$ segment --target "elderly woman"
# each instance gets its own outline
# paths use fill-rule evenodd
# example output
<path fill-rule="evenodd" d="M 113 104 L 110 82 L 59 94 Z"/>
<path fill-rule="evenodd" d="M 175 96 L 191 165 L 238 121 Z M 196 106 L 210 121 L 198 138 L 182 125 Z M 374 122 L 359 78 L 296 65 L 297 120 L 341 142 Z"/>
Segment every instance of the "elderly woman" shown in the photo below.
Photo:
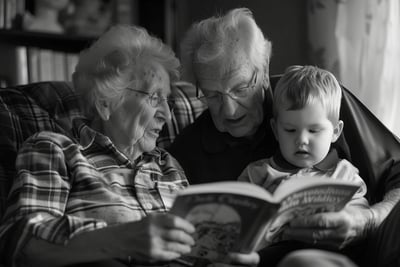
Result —
<path fill-rule="evenodd" d="M 277 81 L 269 78 L 269 68 L 271 49 L 271 44 L 257 25 L 250 10 L 243 8 L 231 10 L 223 15 L 209 18 L 194 24 L 187 33 L 182 45 L 182 62 L 185 79 L 191 82 L 197 87 L 198 97 L 207 103 L 208 109 L 176 138 L 169 151 L 179 161 L 191 183 L 200 183 L 222 180 L 236 180 L 245 167 L 251 162 L 274 155 L 278 147 L 269 123 L 272 117 L 272 84 Z M 400 144 L 397 138 L 389 131 L 348 91 L 343 88 L 341 115 L 346 129 L 335 145 L 341 157 L 350 160 L 360 171 L 360 176 L 366 180 L 371 207 L 347 207 L 340 212 L 320 214 L 294 219 L 285 232 L 286 238 L 291 241 L 279 247 L 274 247 L 264 251 L 262 257 L 269 266 L 274 266 L 273 258 L 277 261 L 289 251 L 293 249 L 318 245 L 335 249 L 348 254 L 359 263 L 366 258 L 363 253 L 365 246 L 374 242 L 367 243 L 367 239 L 384 230 L 387 236 L 398 231 L 395 228 L 400 220 L 399 208 L 400 192 Z M 378 238 L 380 250 L 397 251 L 390 254 L 398 257 L 400 246 L 396 239 Z M 378 266 L 382 266 L 384 254 L 380 253 Z"/>
<path fill-rule="evenodd" d="M 67 136 L 51 132 L 40 132 L 28 139 L 19 152 L 16 164 L 17 174 L 9 198 L 9 205 L 0 228 L 1 247 L 8 266 L 62 266 L 92 262 L 105 262 L 115 266 L 130 262 L 152 264 L 171 261 L 190 251 L 194 241 L 191 235 L 194 231 L 193 225 L 183 219 L 164 213 L 170 208 L 174 194 L 189 184 L 179 164 L 165 151 L 156 147 L 156 140 L 165 122 L 171 118 L 168 101 L 171 91 L 170 84 L 178 79 L 179 63 L 171 49 L 139 27 L 114 26 L 81 55 L 73 77 L 74 86 L 77 92 L 82 95 L 82 103 L 87 115 L 88 121 L 74 121 L 74 136 Z M 246 255 L 232 254 L 227 260 L 244 264 L 257 263 L 259 257 L 255 253 Z"/>

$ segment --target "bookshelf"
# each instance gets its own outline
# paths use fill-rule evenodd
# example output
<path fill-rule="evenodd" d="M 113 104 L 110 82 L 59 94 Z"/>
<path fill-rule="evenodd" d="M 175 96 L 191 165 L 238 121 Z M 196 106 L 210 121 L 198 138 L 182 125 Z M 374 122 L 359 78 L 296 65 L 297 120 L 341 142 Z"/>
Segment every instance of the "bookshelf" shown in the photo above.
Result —
<path fill-rule="evenodd" d="M 0 86 L 14 85 L 49 80 L 70 81 L 73 71 L 78 59 L 79 52 L 90 45 L 94 38 L 90 37 L 76 36 L 42 32 L 33 32 L 11 29 L 0 29 L 0 55 L 3 61 L 7 63 L 0 66 Z"/>
<path fill-rule="evenodd" d="M 20 30 L 8 29 L 0 29 L 0 37 L 1 43 L 10 45 L 15 46 L 29 46 L 42 48 L 71 53 L 77 53 L 83 49 L 89 46 L 94 39 L 93 37 L 79 36 L 75 36 L 60 34 L 40 32 L 24 31 Z"/>
<path fill-rule="evenodd" d="M 67 31 L 60 33 L 24 29 L 23 18 L 26 13 L 33 14 L 35 3 L 41 0 L 0 0 L 0 56 L 2 63 L 0 67 L 0 87 L 49 80 L 70 80 L 80 51 L 88 47 L 99 35 L 84 35 L 80 33 L 93 33 L 88 28 L 75 34 Z M 106 3 L 111 15 L 109 26 L 118 23 L 141 25 L 146 28 L 153 34 L 168 42 L 168 31 L 165 27 L 165 21 L 167 12 L 166 7 L 171 0 L 99 0 L 99 2 Z M 66 0 L 78 6 L 86 0 Z M 94 0 L 85 1 L 93 6 Z"/>

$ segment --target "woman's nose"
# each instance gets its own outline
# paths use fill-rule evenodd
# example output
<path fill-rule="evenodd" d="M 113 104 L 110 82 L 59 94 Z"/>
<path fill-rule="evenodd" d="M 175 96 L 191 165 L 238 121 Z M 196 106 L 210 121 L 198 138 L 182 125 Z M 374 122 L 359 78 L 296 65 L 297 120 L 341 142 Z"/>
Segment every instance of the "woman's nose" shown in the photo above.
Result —
<path fill-rule="evenodd" d="M 169 105 L 167 101 L 162 101 L 160 104 L 161 109 L 161 113 L 166 121 L 170 121 L 172 118 L 171 110 Z"/>

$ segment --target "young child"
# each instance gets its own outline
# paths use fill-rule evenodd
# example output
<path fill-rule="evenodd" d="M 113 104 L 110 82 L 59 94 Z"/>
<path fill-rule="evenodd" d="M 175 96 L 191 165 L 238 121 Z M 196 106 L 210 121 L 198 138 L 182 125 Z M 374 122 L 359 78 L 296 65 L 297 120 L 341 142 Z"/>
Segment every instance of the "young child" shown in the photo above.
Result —
<path fill-rule="evenodd" d="M 328 71 L 312 66 L 292 66 L 287 69 L 275 88 L 273 109 L 274 117 L 271 121 L 271 125 L 280 148 L 273 157 L 259 160 L 249 164 L 238 179 L 248 181 L 262 186 L 270 192 L 274 192 L 277 186 L 285 180 L 297 177 L 312 176 L 316 175 L 330 178 L 354 181 L 361 185 L 356 197 L 362 197 L 366 192 L 366 186 L 363 180 L 359 177 L 357 168 L 345 159 L 339 159 L 336 150 L 330 146 L 339 138 L 343 128 L 343 122 L 339 118 L 341 99 L 341 88 L 334 75 Z"/>
<path fill-rule="evenodd" d="M 339 138 L 343 128 L 343 122 L 339 118 L 341 99 L 341 88 L 334 75 L 327 71 L 313 66 L 292 66 L 287 69 L 275 88 L 273 107 L 274 116 L 271 120 L 271 125 L 280 148 L 274 156 L 251 163 L 246 168 L 240 176 L 239 180 L 258 184 L 273 193 L 278 186 L 286 180 L 314 176 L 352 181 L 360 185 L 360 188 L 349 203 L 355 205 L 369 205 L 364 197 L 366 190 L 366 185 L 358 173 L 358 169 L 345 159 L 339 159 L 337 152 L 331 145 Z"/>

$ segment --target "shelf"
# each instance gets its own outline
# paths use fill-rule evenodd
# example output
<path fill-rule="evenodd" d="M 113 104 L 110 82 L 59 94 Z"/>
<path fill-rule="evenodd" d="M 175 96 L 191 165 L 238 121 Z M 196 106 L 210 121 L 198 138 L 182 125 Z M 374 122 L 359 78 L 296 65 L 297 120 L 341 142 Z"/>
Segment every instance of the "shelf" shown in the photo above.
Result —
<path fill-rule="evenodd" d="M 29 31 L 24 31 L 4 29 L 0 29 L 0 37 L 1 43 L 5 43 L 13 45 L 22 46 L 30 46 L 59 51 L 71 53 L 78 53 L 83 49 L 88 47 L 96 38 L 88 37 L 78 36 L 58 34 L 39 32 Z"/>

